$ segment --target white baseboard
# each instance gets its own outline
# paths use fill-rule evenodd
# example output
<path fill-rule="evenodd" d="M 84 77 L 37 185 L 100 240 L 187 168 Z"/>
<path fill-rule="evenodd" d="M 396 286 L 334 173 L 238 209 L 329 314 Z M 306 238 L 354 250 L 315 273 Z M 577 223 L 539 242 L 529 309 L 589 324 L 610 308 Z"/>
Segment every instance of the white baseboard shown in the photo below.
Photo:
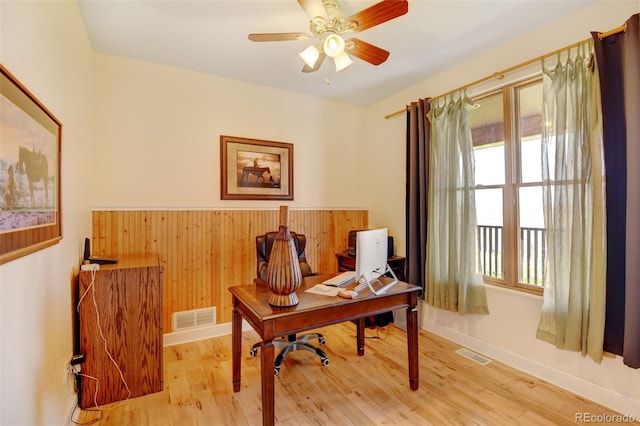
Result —
<path fill-rule="evenodd" d="M 454 342 L 533 376 L 607 407 L 624 415 L 633 416 L 636 420 L 640 419 L 640 402 L 624 395 L 556 369 L 543 365 L 531 359 L 504 349 L 430 321 L 424 320 L 422 324 L 424 329 L 444 338 Z"/>
<path fill-rule="evenodd" d="M 169 333 L 163 334 L 163 345 L 164 347 L 201 340 L 209 338 L 223 336 L 231 334 L 232 329 L 231 326 L 231 322 L 227 323 L 219 324 L 213 326 L 201 327 Z M 243 332 L 253 330 L 247 322 L 243 320 L 242 328 Z"/>

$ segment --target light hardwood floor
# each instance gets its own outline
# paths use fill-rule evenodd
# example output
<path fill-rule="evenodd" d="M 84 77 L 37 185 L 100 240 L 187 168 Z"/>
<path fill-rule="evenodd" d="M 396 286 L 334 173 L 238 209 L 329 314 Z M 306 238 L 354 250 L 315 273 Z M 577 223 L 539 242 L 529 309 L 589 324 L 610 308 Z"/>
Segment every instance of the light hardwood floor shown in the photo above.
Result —
<path fill-rule="evenodd" d="M 327 341 L 325 348 L 331 364 L 324 368 L 316 355 L 305 351 L 294 352 L 288 356 L 276 380 L 276 424 L 283 425 L 560 425 L 576 424 L 576 413 L 588 413 L 592 415 L 617 414 L 611 410 L 495 361 L 483 366 L 454 352 L 460 346 L 423 330 L 419 332 L 420 386 L 418 391 L 410 391 L 407 376 L 406 337 L 404 331 L 393 326 L 376 330 L 366 329 L 367 338 L 364 358 L 357 356 L 355 346 L 355 326 L 350 322 L 320 329 Z M 164 348 L 164 391 L 101 407 L 103 417 L 95 425 L 162 425 L 261 425 L 260 358 L 249 356 L 249 349 L 258 336 L 252 331 L 243 333 L 242 384 L 240 393 L 233 393 L 231 374 L 231 335 Z M 99 417 L 97 412 L 83 411 L 73 419 L 83 424 Z"/>

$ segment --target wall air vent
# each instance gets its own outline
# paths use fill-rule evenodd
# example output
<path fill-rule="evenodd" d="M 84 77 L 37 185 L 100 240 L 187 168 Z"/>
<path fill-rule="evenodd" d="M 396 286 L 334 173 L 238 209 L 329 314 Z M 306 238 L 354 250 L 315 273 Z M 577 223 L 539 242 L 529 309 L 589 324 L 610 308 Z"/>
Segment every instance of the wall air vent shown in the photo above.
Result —
<path fill-rule="evenodd" d="M 172 332 L 202 327 L 216 325 L 216 308 L 214 307 L 205 308 L 185 311 L 174 312 L 172 316 L 172 325 L 173 323 Z"/>

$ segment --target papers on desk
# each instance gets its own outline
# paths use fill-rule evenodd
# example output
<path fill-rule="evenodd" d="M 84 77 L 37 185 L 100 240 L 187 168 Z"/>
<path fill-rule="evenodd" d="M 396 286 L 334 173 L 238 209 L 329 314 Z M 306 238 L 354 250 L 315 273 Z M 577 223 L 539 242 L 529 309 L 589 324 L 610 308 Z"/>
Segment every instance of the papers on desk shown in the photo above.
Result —
<path fill-rule="evenodd" d="M 342 288 L 333 286 L 329 286 L 322 284 L 316 284 L 316 285 L 304 291 L 305 292 L 333 297 L 337 296 L 338 292 L 342 290 Z"/>

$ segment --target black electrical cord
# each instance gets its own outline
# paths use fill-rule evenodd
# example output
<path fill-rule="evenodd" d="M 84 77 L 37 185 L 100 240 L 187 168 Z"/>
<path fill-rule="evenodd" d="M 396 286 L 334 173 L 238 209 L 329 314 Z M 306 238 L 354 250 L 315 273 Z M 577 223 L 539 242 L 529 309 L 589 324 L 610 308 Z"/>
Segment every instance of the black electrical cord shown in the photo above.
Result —
<path fill-rule="evenodd" d="M 94 408 L 83 410 L 89 412 L 96 412 L 100 414 L 95 418 L 86 422 L 79 422 L 73 418 L 76 412 L 79 408 L 79 401 L 77 401 L 72 412 L 71 411 L 70 421 L 75 424 L 83 426 L 88 425 L 92 425 L 102 420 L 103 416 L 103 411 L 98 408 Z M 74 372 L 76 380 L 76 387 L 78 394 L 78 398 L 80 398 L 82 381 L 81 380 L 81 374 L 75 373 Z"/>

